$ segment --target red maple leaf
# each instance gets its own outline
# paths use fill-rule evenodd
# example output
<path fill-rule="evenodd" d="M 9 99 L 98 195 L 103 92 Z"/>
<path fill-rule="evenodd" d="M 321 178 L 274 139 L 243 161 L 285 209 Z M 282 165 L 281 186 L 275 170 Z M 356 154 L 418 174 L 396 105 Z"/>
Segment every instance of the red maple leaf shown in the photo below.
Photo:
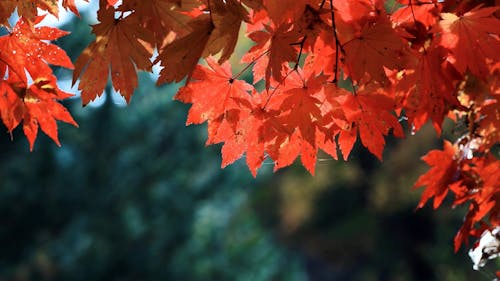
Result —
<path fill-rule="evenodd" d="M 398 24 L 416 24 L 415 22 L 417 21 L 424 25 L 427 29 L 431 27 L 439 20 L 439 16 L 441 11 L 441 5 L 435 2 L 417 0 L 419 1 L 403 0 L 397 1 L 405 5 L 399 9 L 391 15 L 391 19 Z"/>
<path fill-rule="evenodd" d="M 74 95 L 61 91 L 57 86 L 55 76 L 50 76 L 46 78 L 38 78 L 29 87 L 22 81 L 11 79 L 0 82 L 0 111 L 2 119 L 10 133 L 15 128 L 23 121 L 23 130 L 30 144 L 30 150 L 33 150 L 34 143 L 36 138 L 39 126 L 59 147 L 58 134 L 56 120 L 64 121 L 77 127 L 78 126 L 69 113 L 66 108 L 56 101 L 68 98 Z"/>
<path fill-rule="evenodd" d="M 307 56 L 304 63 L 304 69 L 305 75 L 317 74 L 334 75 L 335 65 L 336 65 L 335 54 L 336 51 L 334 39 L 331 35 L 331 32 L 323 31 L 317 38 L 311 51 Z"/>
<path fill-rule="evenodd" d="M 69 10 L 68 9 L 75 14 L 75 15 L 80 16 L 80 15 L 75 3 L 75 0 L 62 0 L 62 5 L 65 9 Z M 87 0 L 83 0 L 87 2 L 89 1 Z"/>
<path fill-rule="evenodd" d="M 69 33 L 55 28 L 41 26 L 43 27 L 35 27 L 31 25 L 21 17 L 9 35 L 0 37 L 0 65 L 2 68 L 7 67 L 9 76 L 14 76 L 26 84 L 28 84 L 28 79 L 25 70 L 33 81 L 40 77 L 45 77 L 48 73 L 52 73 L 49 64 L 73 69 L 73 65 L 71 61 L 64 51 L 57 46 L 46 42 L 46 40 L 55 40 Z M 39 17 L 36 22 L 42 21 L 43 17 Z"/>
<path fill-rule="evenodd" d="M 382 159 L 382 153 L 385 145 L 385 141 L 384 137 L 391 131 L 395 136 L 400 137 L 404 136 L 402 128 L 393 112 L 395 108 L 394 99 L 381 91 L 377 91 L 378 86 L 372 84 L 367 87 L 362 88 L 354 95 L 350 94 L 341 96 L 338 99 L 346 118 L 347 126 L 343 128 L 339 137 L 339 143 L 346 160 L 356 139 L 356 130 L 359 131 L 359 135 L 361 142 L 369 151 L 380 159 Z"/>
<path fill-rule="evenodd" d="M 234 124 L 234 127 L 230 126 L 226 127 L 227 133 L 222 136 L 223 138 L 216 140 L 224 143 L 222 150 L 222 166 L 224 167 L 238 159 L 245 153 L 247 165 L 253 176 L 255 177 L 265 158 L 265 151 L 267 142 L 265 134 L 267 129 L 269 129 L 269 120 L 275 118 L 272 111 L 266 111 L 264 107 L 267 99 L 265 94 L 261 94 L 254 92 L 250 98 L 233 98 L 234 101 L 240 105 L 240 110 L 237 111 L 238 117 Z"/>
<path fill-rule="evenodd" d="M 247 54 L 243 55 L 242 61 L 247 63 L 256 62 L 254 69 L 261 70 L 266 70 L 264 71 L 254 71 L 254 83 L 255 83 L 265 78 L 266 84 L 266 88 L 269 89 L 271 75 L 275 81 L 279 82 L 283 81 L 284 73 L 288 68 L 287 62 L 294 61 L 297 57 L 297 53 L 293 45 L 299 41 L 299 34 L 291 30 L 291 24 L 282 24 L 275 28 L 271 26 L 266 26 L 266 31 L 257 31 L 248 35 L 250 39 L 258 43 L 250 49 Z"/>
<path fill-rule="evenodd" d="M 449 141 L 444 141 L 444 150 L 433 150 L 423 157 L 422 158 L 428 165 L 432 167 L 427 173 L 419 177 L 413 188 L 416 188 L 422 186 L 427 186 L 422 195 L 417 208 L 422 208 L 429 199 L 435 197 L 433 205 L 434 209 L 438 208 L 449 191 L 448 186 L 459 179 L 458 163 L 456 157 L 456 149 Z"/>
<path fill-rule="evenodd" d="M 243 99 L 248 98 L 249 92 L 254 88 L 244 81 L 232 78 L 231 66 L 227 62 L 220 66 L 213 58 L 209 57 L 206 61 L 209 67 L 206 67 L 198 65 L 193 72 L 192 79 L 189 84 L 181 88 L 174 98 L 185 103 L 192 103 L 192 107 L 190 108 L 186 124 L 199 124 L 208 121 L 215 120 L 225 113 L 228 109 L 238 109 L 239 107 L 232 98 L 238 98 Z"/>
<path fill-rule="evenodd" d="M 440 44 L 452 51 L 454 59 L 453 64 L 462 74 L 468 69 L 473 74 L 484 79 L 489 75 L 489 69 L 487 63 L 488 59 L 496 62 L 500 61 L 500 40 L 499 36 L 500 32 L 500 20 L 491 15 L 500 9 L 500 7 L 481 8 L 481 4 L 460 17 L 452 13 L 442 13 L 441 16 L 444 19 L 440 21 L 438 31 L 442 33 L 440 39 Z"/>
<path fill-rule="evenodd" d="M 476 224 L 481 222 L 490 213 L 490 222 L 493 226 L 498 225 L 498 209 L 500 204 L 497 204 L 500 199 L 500 161 L 494 157 L 490 152 L 483 157 L 464 158 L 461 164 L 461 177 L 460 184 L 456 184 L 450 185 L 450 189 L 455 193 L 455 197 L 454 205 L 462 204 L 466 202 L 470 202 L 467 215 L 462 226 L 456 235 L 454 240 L 455 252 L 459 249 L 462 243 L 467 243 L 469 235 L 475 235 L 482 232 L 481 230 L 484 226 L 484 222 L 477 230 Z"/>
<path fill-rule="evenodd" d="M 232 75 L 230 64 L 226 62 L 221 66 L 212 58 L 210 57 L 206 60 L 209 67 L 197 66 L 192 74 L 192 81 L 181 89 L 174 98 L 185 103 L 191 103 L 192 105 L 189 112 L 186 124 L 197 124 L 208 121 L 208 127 L 209 133 L 206 145 L 225 142 L 222 152 L 223 158 L 222 165 L 223 167 L 239 159 L 245 150 L 245 137 L 240 137 L 245 134 L 238 131 L 242 129 L 239 123 L 241 118 L 238 114 L 241 112 L 239 103 L 246 101 L 250 98 L 250 92 L 254 88 L 242 80 L 234 79 Z M 242 130 L 248 130 L 245 126 L 254 126 L 250 123 L 246 123 Z M 252 171 L 256 171 L 255 167 Z"/>
<path fill-rule="evenodd" d="M 309 171 L 313 174 L 315 169 L 317 153 L 316 134 L 318 123 L 322 118 L 321 108 L 321 102 L 315 95 L 322 90 L 322 86 L 327 81 L 325 76 L 312 77 L 303 78 L 300 69 L 288 76 L 282 94 L 284 99 L 280 107 L 281 114 L 278 120 L 290 134 L 288 140 L 280 145 L 278 156 L 275 160 L 276 164 L 275 169 L 290 165 L 298 155 L 301 155 L 301 160 L 304 166 Z"/>
<path fill-rule="evenodd" d="M 441 134 L 441 127 L 444 118 L 452 108 L 458 106 L 458 100 L 454 92 L 457 81 L 461 78 L 446 59 L 447 50 L 436 44 L 431 44 L 426 49 L 422 48 L 421 52 L 412 51 L 415 59 L 406 69 L 391 76 L 392 82 L 401 107 L 403 107 L 411 125 L 413 134 L 417 131 L 430 119 L 437 133 Z"/>
<path fill-rule="evenodd" d="M 348 76 L 357 81 L 364 77 L 366 73 L 373 79 L 380 82 L 384 82 L 386 77 L 384 68 L 393 69 L 398 69 L 403 68 L 406 64 L 405 46 L 401 38 L 392 27 L 391 23 L 386 17 L 377 17 L 375 21 L 368 21 L 364 24 L 359 26 L 339 20 L 336 23 L 339 30 L 339 40 L 343 47 L 345 59 L 345 65 L 344 70 Z"/>
<path fill-rule="evenodd" d="M 26 22 L 21 18 L 9 35 L 0 38 L 0 76 L 5 78 L 0 83 L 0 112 L 3 122 L 11 133 L 23 120 L 23 130 L 30 144 L 30 149 L 32 151 L 39 127 L 59 145 L 56 120 L 60 120 L 78 126 L 68 112 L 57 100 L 65 99 L 73 95 L 64 92 L 59 89 L 49 64 L 72 68 L 74 68 L 69 58 L 63 50 L 56 46 L 44 41 L 49 40 L 54 40 L 68 33 L 58 29 L 47 27 L 36 27 Z M 41 21 L 42 17 L 38 17 L 35 22 Z"/>

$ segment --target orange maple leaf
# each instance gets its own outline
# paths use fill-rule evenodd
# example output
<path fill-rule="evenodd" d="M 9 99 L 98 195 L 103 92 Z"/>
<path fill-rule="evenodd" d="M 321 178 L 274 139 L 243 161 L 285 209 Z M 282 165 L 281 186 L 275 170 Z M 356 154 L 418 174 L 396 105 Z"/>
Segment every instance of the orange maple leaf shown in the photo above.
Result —
<path fill-rule="evenodd" d="M 75 15 L 80 16 L 79 12 L 75 3 L 75 0 L 62 0 L 62 7 L 63 7 L 67 10 L 69 10 L 75 14 Z M 83 0 L 87 2 L 89 1 L 87 0 Z"/>
<path fill-rule="evenodd" d="M 35 27 L 30 24 L 21 17 L 9 35 L 0 37 L 0 65 L 9 69 L 9 76 L 16 76 L 27 85 L 28 79 L 25 72 L 26 70 L 33 80 L 39 77 L 43 77 L 52 72 L 48 64 L 60 66 L 72 69 L 73 65 L 71 61 L 64 51 L 55 45 L 45 42 L 45 40 L 55 40 L 69 33 L 56 28 L 46 27 Z M 43 17 L 39 17 L 36 22 L 40 21 Z"/>
<path fill-rule="evenodd" d="M 55 100 L 62 100 L 73 96 L 73 95 L 62 91 L 57 87 L 55 75 L 47 78 L 37 78 L 29 87 L 22 81 L 11 78 L 5 81 L 0 81 L 0 111 L 2 119 L 10 133 L 23 121 L 23 130 L 30 144 L 30 150 L 33 150 L 34 143 L 36 138 L 39 126 L 59 147 L 58 134 L 56 120 L 60 120 L 78 127 L 77 123 L 73 119 L 65 107 Z"/>
<path fill-rule="evenodd" d="M 7 20 L 17 7 L 17 13 L 23 17 L 27 22 L 31 23 L 35 23 L 38 15 L 37 9 L 45 10 L 57 18 L 58 16 L 58 1 L 50 0 L 2 0 L 0 3 L 0 24 L 5 24 Z"/>
<path fill-rule="evenodd" d="M 203 53 L 214 27 L 211 21 L 210 16 L 206 15 L 201 15 L 189 22 L 188 26 L 192 31 L 186 35 L 173 41 L 162 49 L 159 54 L 154 63 L 160 63 L 163 68 L 157 81 L 157 85 L 169 82 L 178 82 L 188 76 L 188 81 Z"/>
<path fill-rule="evenodd" d="M 183 36 L 191 30 L 187 24 L 191 18 L 191 17 L 185 14 L 187 12 L 192 10 L 200 5 L 200 3 L 196 1 L 190 1 L 190 2 L 178 0 L 130 0 L 124 2 L 118 9 L 124 12 L 133 12 L 138 19 L 139 22 L 143 23 L 145 28 L 153 32 L 155 41 L 150 43 L 158 48 L 164 47 L 165 42 L 169 33 L 173 31 L 178 36 Z"/>
<path fill-rule="evenodd" d="M 163 48 L 154 63 L 161 62 L 162 69 L 157 84 L 161 84 L 167 82 L 178 82 L 187 76 L 189 78 L 200 58 L 221 53 L 219 64 L 228 59 L 234 51 L 238 37 L 238 34 L 241 23 L 248 20 L 248 14 L 241 4 L 235 0 L 214 0 L 209 2 L 210 14 L 203 14 L 195 18 L 187 24 L 187 28 L 191 28 L 191 32 L 184 36 L 175 40 Z"/>
<path fill-rule="evenodd" d="M 78 88 L 81 92 L 81 98 L 84 106 L 102 94 L 108 80 L 109 74 L 111 71 L 111 78 L 114 88 L 129 102 L 134 90 L 138 83 L 136 69 L 150 71 L 152 67 L 150 59 L 152 55 L 152 50 L 146 47 L 142 42 L 153 42 L 152 34 L 148 30 L 144 29 L 133 14 L 123 18 L 115 19 L 115 9 L 111 7 L 106 8 L 102 6 L 98 12 L 98 19 L 100 23 L 93 26 L 93 32 L 97 38 L 84 50 L 75 63 L 75 69 L 73 77 L 73 85 L 79 77 L 80 81 Z"/>

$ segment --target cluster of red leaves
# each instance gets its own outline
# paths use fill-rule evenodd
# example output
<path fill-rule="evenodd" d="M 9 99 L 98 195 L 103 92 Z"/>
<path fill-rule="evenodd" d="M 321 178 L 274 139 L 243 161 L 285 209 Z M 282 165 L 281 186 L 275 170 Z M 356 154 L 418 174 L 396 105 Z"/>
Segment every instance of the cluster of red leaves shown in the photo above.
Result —
<path fill-rule="evenodd" d="M 56 120 L 60 120 L 78 126 L 70 114 L 57 100 L 63 100 L 73 95 L 58 89 L 56 78 L 48 64 L 69 68 L 73 68 L 71 61 L 64 51 L 55 45 L 49 44 L 44 40 L 54 40 L 68 33 L 51 27 L 33 27 L 42 17 L 20 19 L 9 35 L 0 37 L 0 89 L 0 117 L 10 133 L 23 121 L 23 129 L 32 149 L 39 127 L 59 145 L 58 134 Z M 7 0 L 7 4 L 0 4 L 0 6 L 10 4 Z"/>
<path fill-rule="evenodd" d="M 155 63 L 163 66 L 157 84 L 187 80 L 174 99 L 192 104 L 186 124 L 208 122 L 208 144 L 222 143 L 222 167 L 230 164 L 243 156 L 254 177 L 265 160 L 274 162 L 275 170 L 290 165 L 299 157 L 307 170 L 313 175 L 319 148 L 336 159 L 339 151 L 346 160 L 357 140 L 381 160 L 387 134 L 404 137 L 400 120 L 407 120 L 413 134 L 430 120 L 439 135 L 446 115 L 468 125 L 455 145 L 445 141 L 444 151 L 432 151 L 423 159 L 433 168 L 418 180 L 416 187 L 427 185 L 418 208 L 433 196 L 436 209 L 450 190 L 455 196 L 455 205 L 471 202 L 465 221 L 455 240 L 456 248 L 471 235 L 477 235 L 481 229 L 500 225 L 499 184 L 500 164 L 491 151 L 499 142 L 500 115 L 499 111 L 500 29 L 498 1 L 412 0 L 384 1 L 380 0 L 125 0 L 120 2 L 100 0 L 99 23 L 92 27 L 96 38 L 75 61 L 74 82 L 78 80 L 84 105 L 101 95 L 111 74 L 112 86 L 129 102 L 137 85 L 137 70 L 150 71 Z M 37 9 L 57 15 L 57 1 L 42 0 L 30 1 L 0 1 L 0 23 L 4 23 L 16 7 L 22 18 L 8 36 L 0 37 L 0 64 L 3 75 L 0 93 L 0 110 L 3 121 L 11 132 L 23 119 L 23 127 L 32 147 L 38 126 L 57 142 L 55 119 L 75 124 L 63 107 L 55 101 L 69 96 L 58 89 L 48 64 L 73 67 L 63 51 L 43 41 L 56 39 L 65 33 L 53 28 L 36 28 Z M 246 24 L 246 36 L 255 43 L 241 60 L 253 75 L 252 84 L 240 79 L 242 72 L 234 75 L 228 62 L 239 40 L 240 26 Z M 63 0 L 62 6 L 78 14 L 73 0 Z M 346 82 L 351 84 L 350 89 L 339 87 Z M 159 55 L 152 61 L 155 48 Z M 206 66 L 197 63 L 206 58 Z M 27 74 L 32 78 L 33 83 L 28 83 Z"/>

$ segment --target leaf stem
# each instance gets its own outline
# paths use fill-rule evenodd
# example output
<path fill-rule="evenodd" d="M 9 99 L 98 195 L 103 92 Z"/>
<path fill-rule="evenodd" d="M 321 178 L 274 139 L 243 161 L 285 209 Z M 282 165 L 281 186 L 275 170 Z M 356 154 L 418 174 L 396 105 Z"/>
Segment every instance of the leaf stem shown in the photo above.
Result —
<path fill-rule="evenodd" d="M 279 82 L 277 86 L 273 90 L 267 99 L 266 102 L 262 108 L 265 111 L 268 104 L 269 104 L 270 100 L 275 93 L 287 78 L 289 75 L 295 71 L 297 70 L 293 69 L 287 73 L 283 78 L 281 82 Z"/>
<path fill-rule="evenodd" d="M 336 47 L 335 56 L 334 77 L 332 81 L 332 83 L 337 83 L 338 79 L 338 74 L 339 54 L 339 49 L 345 56 L 345 52 L 339 41 L 337 31 L 335 20 L 335 15 L 333 5 L 333 0 L 330 0 L 330 9 L 332 24 L 332 29 L 335 42 L 335 49 Z"/>
<path fill-rule="evenodd" d="M 326 0 L 322 0 L 321 4 L 320 5 L 320 9 L 323 8 L 324 4 L 325 4 Z"/>
<path fill-rule="evenodd" d="M 258 60 L 270 52 L 269 48 L 268 50 L 264 52 L 258 56 L 252 61 L 247 65 L 237 74 L 230 79 L 237 79 L 247 70 Z"/>
<path fill-rule="evenodd" d="M 412 0 L 409 0 L 409 4 L 412 15 L 412 16 L 414 23 L 415 29 L 417 29 L 417 23 L 414 11 L 413 6 Z M 425 46 L 425 42 L 422 46 L 425 54 L 426 53 L 427 53 L 426 47 Z M 417 31 L 418 33 L 418 30 Z"/>
<path fill-rule="evenodd" d="M 305 35 L 299 44 L 300 44 L 300 48 L 298 56 L 294 67 L 293 70 L 297 70 L 299 65 L 300 59 L 303 51 L 303 47 L 306 39 L 307 39 L 307 35 Z"/>
<path fill-rule="evenodd" d="M 212 24 L 214 24 L 212 14 L 212 9 L 210 4 L 210 0 L 207 0 L 207 4 L 209 11 L 210 21 L 211 19 Z"/>

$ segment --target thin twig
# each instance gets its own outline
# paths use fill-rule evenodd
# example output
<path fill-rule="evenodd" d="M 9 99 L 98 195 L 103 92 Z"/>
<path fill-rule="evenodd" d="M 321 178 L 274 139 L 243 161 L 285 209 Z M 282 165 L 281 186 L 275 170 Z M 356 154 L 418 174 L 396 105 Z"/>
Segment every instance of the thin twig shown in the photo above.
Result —
<path fill-rule="evenodd" d="M 264 110 L 265 110 L 270 101 L 270 100 L 275 93 L 284 82 L 291 73 L 295 71 L 293 68 L 292 70 L 287 73 L 283 78 L 281 82 L 279 82 L 277 86 L 273 90 L 267 99 L 266 102 L 262 108 Z"/>
<path fill-rule="evenodd" d="M 325 4 L 326 0 L 322 0 L 321 4 L 320 5 L 320 9 L 323 8 L 324 4 Z"/>
<path fill-rule="evenodd" d="M 333 0 L 330 0 L 330 8 L 332 24 L 333 37 L 334 35 L 336 49 L 335 54 L 335 55 L 334 77 L 332 83 L 337 83 L 338 79 L 337 72 L 338 74 L 339 55 L 339 51 L 342 51 L 343 55 L 345 52 L 340 44 L 337 33 L 335 21 L 335 17 L 333 5 Z"/>
<path fill-rule="evenodd" d="M 210 19 L 213 25 L 213 23 L 214 23 L 212 15 L 212 9 L 210 4 L 210 0 L 207 0 L 207 6 L 209 10 L 209 13 Z"/>
<path fill-rule="evenodd" d="M 251 62 L 246 66 L 236 75 L 231 78 L 233 80 L 238 78 L 247 70 L 258 60 L 271 51 L 269 50 L 266 51 L 258 56 Z"/>
<path fill-rule="evenodd" d="M 299 53 L 297 59 L 297 60 L 293 69 L 296 70 L 298 69 L 299 64 L 300 60 L 303 50 L 304 43 L 307 38 L 307 35 L 305 35 L 301 41 L 300 44 L 300 48 Z"/>
<path fill-rule="evenodd" d="M 417 22 L 414 11 L 413 6 L 412 0 L 409 0 L 409 4 L 412 15 L 412 16 L 414 23 L 416 31 L 417 33 L 418 31 Z M 425 45 L 425 41 L 423 45 L 422 46 L 425 54 L 427 51 Z"/>

